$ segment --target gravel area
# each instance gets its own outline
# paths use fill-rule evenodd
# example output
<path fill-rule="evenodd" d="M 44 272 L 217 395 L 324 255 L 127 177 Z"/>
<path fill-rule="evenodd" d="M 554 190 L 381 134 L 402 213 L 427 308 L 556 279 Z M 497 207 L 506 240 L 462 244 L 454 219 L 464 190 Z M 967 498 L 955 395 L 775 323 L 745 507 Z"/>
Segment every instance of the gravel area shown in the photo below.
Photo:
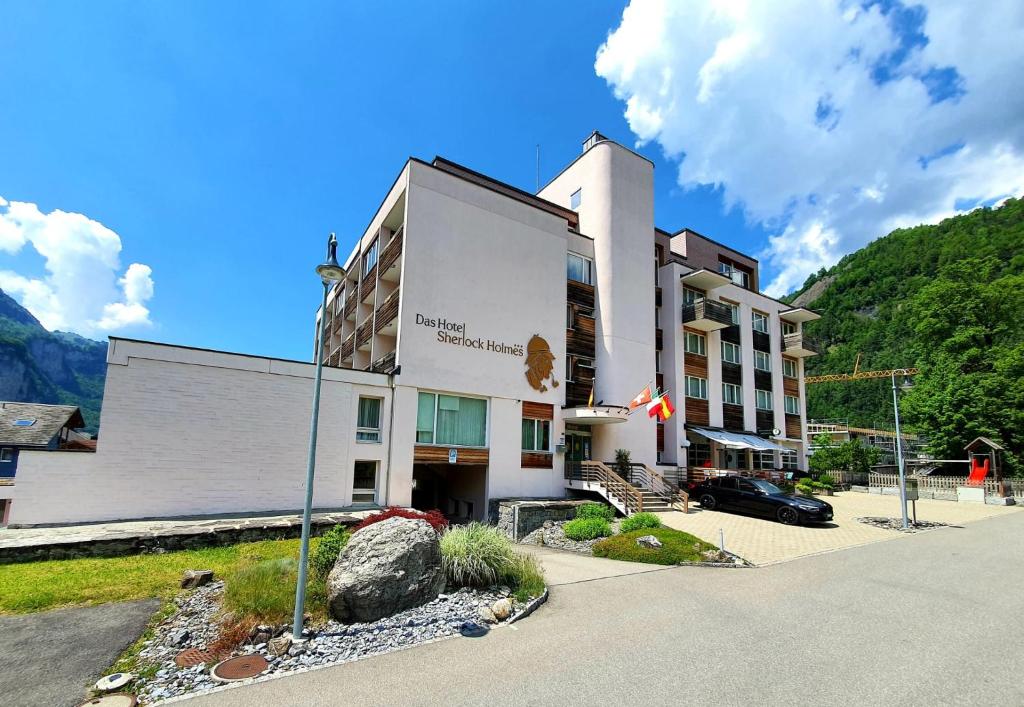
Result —
<path fill-rule="evenodd" d="M 916 522 L 910 521 L 907 529 L 902 528 L 902 518 L 876 517 L 857 517 L 857 521 L 874 527 L 908 533 L 913 533 L 940 527 L 948 527 L 949 524 L 940 522 L 920 521 Z"/>
<path fill-rule="evenodd" d="M 533 531 L 521 539 L 520 543 L 546 546 L 587 555 L 593 555 L 593 545 L 605 538 L 583 541 L 575 541 L 565 537 L 564 526 L 567 521 L 545 521 L 544 526 Z M 618 522 L 613 522 L 613 532 L 617 532 Z"/>
<path fill-rule="evenodd" d="M 510 598 L 513 618 L 525 607 L 513 599 L 505 586 L 487 590 L 461 589 L 438 597 L 433 601 L 373 623 L 342 624 L 332 621 L 311 626 L 312 637 L 304 643 L 291 645 L 283 655 L 274 655 L 275 637 L 290 631 L 289 625 L 255 627 L 248 641 L 232 652 L 231 656 L 258 653 L 265 657 L 271 667 L 259 677 L 345 662 L 426 642 L 458 635 L 465 623 L 480 624 L 496 623 L 489 608 L 499 599 Z M 142 703 L 151 703 L 192 692 L 206 690 L 220 685 L 209 674 L 212 663 L 183 668 L 176 665 L 173 658 L 188 647 L 203 650 L 216 640 L 223 615 L 221 608 L 223 582 L 215 582 L 192 591 L 182 593 L 176 600 L 179 611 L 160 625 L 140 653 L 143 675 L 157 668 L 151 677 L 138 679 L 136 691 Z"/>

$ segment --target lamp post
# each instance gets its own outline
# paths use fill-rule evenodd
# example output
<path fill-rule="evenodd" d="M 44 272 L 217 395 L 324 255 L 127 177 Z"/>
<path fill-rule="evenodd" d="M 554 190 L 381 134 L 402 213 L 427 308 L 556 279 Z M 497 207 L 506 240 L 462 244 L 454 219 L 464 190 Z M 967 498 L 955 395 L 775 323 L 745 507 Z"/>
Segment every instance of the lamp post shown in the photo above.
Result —
<path fill-rule="evenodd" d="M 315 268 L 322 281 L 323 291 L 320 319 L 316 343 L 314 388 L 308 454 L 305 492 L 298 573 L 292 635 L 293 640 L 300 640 L 302 636 L 311 518 L 319 407 L 323 361 L 323 348 L 326 326 L 326 309 L 328 293 L 333 283 L 342 280 L 345 276 L 345 271 L 336 259 L 337 241 L 333 232 L 329 236 L 326 261 Z"/>
<path fill-rule="evenodd" d="M 898 395 L 899 389 L 907 390 L 912 386 L 910 375 L 906 369 L 895 369 L 891 373 L 895 421 L 895 448 L 897 460 L 900 489 L 900 497 L 903 529 L 908 529 L 909 523 L 907 509 L 907 497 L 906 482 L 900 429 Z M 898 388 L 896 382 L 897 373 L 903 375 L 903 383 Z"/>

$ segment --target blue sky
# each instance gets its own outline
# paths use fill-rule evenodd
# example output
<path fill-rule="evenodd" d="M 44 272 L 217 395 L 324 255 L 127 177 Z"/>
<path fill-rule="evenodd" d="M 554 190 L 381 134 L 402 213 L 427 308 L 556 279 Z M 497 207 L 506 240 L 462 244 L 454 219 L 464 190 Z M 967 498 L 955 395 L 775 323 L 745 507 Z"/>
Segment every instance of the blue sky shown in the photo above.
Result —
<path fill-rule="evenodd" d="M 366 224 L 407 157 L 439 154 L 526 189 L 535 187 L 535 146 L 540 143 L 542 182 L 578 154 L 582 139 L 594 128 L 628 145 L 643 138 L 642 152 L 656 161 L 656 223 L 667 230 L 687 226 L 764 258 L 764 279 L 785 290 L 814 270 L 902 222 L 935 218 L 1001 194 L 988 185 L 974 194 L 956 188 L 940 205 L 875 214 L 851 237 L 808 206 L 848 192 L 895 194 L 893 180 L 800 184 L 803 173 L 825 171 L 818 163 L 792 165 L 770 151 L 806 143 L 806 135 L 764 135 L 756 124 L 735 123 L 724 139 L 715 120 L 666 123 L 679 99 L 660 106 L 644 76 L 665 76 L 667 60 L 686 91 L 716 55 L 713 42 L 695 68 L 668 58 L 659 44 L 701 55 L 683 26 L 664 34 L 680 17 L 657 17 L 650 8 L 623 23 L 624 2 L 484 3 L 183 2 L 168 3 L 8 2 L 0 28 L 0 142 L 0 199 L 37 205 L 23 224 L 58 210 L 84 216 L 72 225 L 104 248 L 93 271 L 79 265 L 58 238 L 0 242 L 0 282 L 35 309 L 56 308 L 45 320 L 101 338 L 105 331 L 182 344 L 297 358 L 308 358 L 319 285 L 312 272 L 328 232 L 336 231 L 345 253 Z M 931 59 L 915 72 L 901 70 L 930 46 L 927 38 L 906 42 L 909 30 L 925 36 L 921 21 L 894 13 L 889 2 L 864 16 L 894 28 L 889 46 L 865 45 L 868 86 L 900 84 L 901 77 L 942 92 L 966 75 L 969 98 L 971 71 L 945 72 L 946 62 Z M 855 98 L 818 88 L 805 113 L 812 126 L 827 105 L 830 142 L 814 148 L 834 162 L 865 148 L 844 138 Z M 930 168 L 929 179 L 970 149 L 943 151 L 948 145 L 976 146 L 970 135 L 945 133 L 905 149 L 915 180 L 896 178 L 923 191 L 918 173 Z M 720 94 L 730 110 L 701 98 L 695 106 L 738 121 L 764 111 L 765 102 L 745 113 L 739 108 L 755 91 L 739 81 Z M 731 24 L 716 20 L 706 33 L 722 39 L 743 28 L 735 17 Z M 595 72 L 595 54 L 613 30 L 622 37 Z M 56 291 L 47 283 L 47 262 L 71 283 Z M 631 96 L 649 111 L 623 113 Z M 729 151 L 703 155 L 704 146 L 724 143 Z M 899 51 L 880 76 L 878 58 Z M 120 236 L 119 255 L 100 224 Z M 652 40 L 630 44 L 627 29 Z M 115 290 L 123 305 L 104 308 Z M 965 103 L 954 90 L 944 105 Z M 90 283 L 102 281 L 102 293 L 89 293 Z M 635 56 L 637 71 L 622 70 Z M 784 85 L 772 89 L 785 102 Z M 744 77 L 734 60 L 731 75 Z"/>

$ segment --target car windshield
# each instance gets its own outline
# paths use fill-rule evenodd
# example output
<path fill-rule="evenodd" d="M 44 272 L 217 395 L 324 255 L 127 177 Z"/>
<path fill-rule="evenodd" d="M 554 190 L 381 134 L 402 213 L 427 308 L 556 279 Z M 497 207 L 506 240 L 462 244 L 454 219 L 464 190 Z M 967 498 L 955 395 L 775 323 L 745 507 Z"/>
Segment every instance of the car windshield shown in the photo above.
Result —
<path fill-rule="evenodd" d="M 783 492 L 780 488 L 767 481 L 755 479 L 750 481 L 764 492 L 771 495 L 774 494 L 782 494 Z"/>

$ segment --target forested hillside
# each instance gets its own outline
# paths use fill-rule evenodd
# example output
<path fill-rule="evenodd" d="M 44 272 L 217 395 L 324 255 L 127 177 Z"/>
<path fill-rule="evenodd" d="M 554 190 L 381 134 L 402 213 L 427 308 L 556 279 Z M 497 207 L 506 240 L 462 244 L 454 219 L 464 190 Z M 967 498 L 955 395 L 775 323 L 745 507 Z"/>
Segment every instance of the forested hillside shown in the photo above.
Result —
<path fill-rule="evenodd" d="M 106 366 L 107 344 L 65 332 L 50 332 L 29 312 L 0 289 L 0 400 L 26 402 L 73 404 L 81 407 L 89 432 L 95 432 L 98 428 Z"/>
<path fill-rule="evenodd" d="M 834 267 L 811 276 L 800 290 L 786 299 L 821 312 L 822 319 L 807 326 L 807 333 L 822 345 L 822 355 L 807 360 L 807 375 L 851 372 L 858 352 L 862 352 L 861 370 L 917 366 L 923 370 L 901 403 L 902 420 L 932 437 L 935 452 L 943 458 L 964 458 L 963 444 L 982 434 L 1007 447 L 1010 470 L 1024 476 L 1024 201 L 1012 198 L 998 209 L 985 208 L 932 225 L 898 230 L 845 257 Z M 884 380 L 808 385 L 808 415 L 813 418 L 848 418 L 852 424 L 892 426 L 891 383 Z"/>

